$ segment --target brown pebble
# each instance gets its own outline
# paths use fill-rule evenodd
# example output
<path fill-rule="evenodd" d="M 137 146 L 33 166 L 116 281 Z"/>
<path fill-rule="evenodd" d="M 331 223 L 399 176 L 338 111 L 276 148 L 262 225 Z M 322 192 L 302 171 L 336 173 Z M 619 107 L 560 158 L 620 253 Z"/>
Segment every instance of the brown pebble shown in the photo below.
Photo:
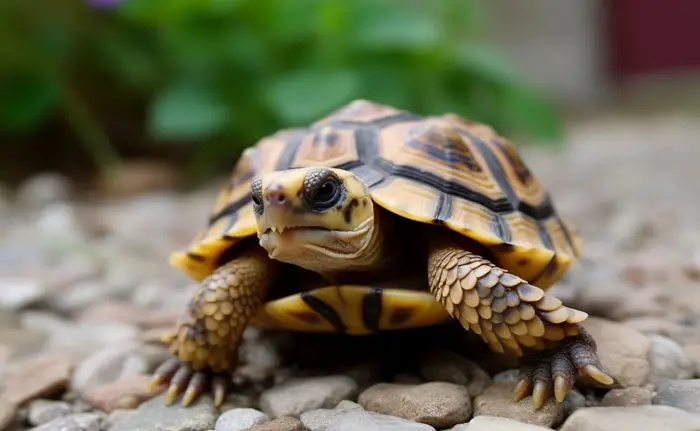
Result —
<path fill-rule="evenodd" d="M 601 401 L 601 406 L 625 406 L 648 405 L 652 404 L 653 393 L 650 389 L 643 387 L 630 387 L 626 388 L 619 388 L 610 390 L 603 398 Z"/>
<path fill-rule="evenodd" d="M 88 392 L 86 398 L 89 403 L 94 407 L 107 412 L 111 412 L 118 409 L 133 409 L 137 407 L 146 400 L 155 395 L 147 390 L 147 386 L 151 379 L 150 375 L 135 375 L 98 386 Z"/>
<path fill-rule="evenodd" d="M 74 361 L 70 356 L 59 354 L 44 354 L 28 360 L 5 381 L 5 389 L 2 396 L 7 398 L 11 402 L 17 405 L 21 405 L 28 401 L 39 398 L 51 398 L 63 392 L 67 387 L 75 365 Z"/>
<path fill-rule="evenodd" d="M 299 419 L 289 416 L 283 416 L 262 424 L 256 425 L 247 429 L 247 431 L 310 431 Z"/>

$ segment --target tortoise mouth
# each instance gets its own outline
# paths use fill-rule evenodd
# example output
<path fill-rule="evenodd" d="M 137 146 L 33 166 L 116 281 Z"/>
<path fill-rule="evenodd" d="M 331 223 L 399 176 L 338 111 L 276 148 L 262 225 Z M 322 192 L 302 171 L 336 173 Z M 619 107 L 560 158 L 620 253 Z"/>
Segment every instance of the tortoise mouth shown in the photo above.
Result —
<path fill-rule="evenodd" d="M 291 231 L 332 231 L 334 230 L 318 226 L 306 226 L 298 225 L 296 226 L 278 226 L 268 227 L 262 234 L 269 234 L 274 233 L 282 235 L 286 232 Z"/>

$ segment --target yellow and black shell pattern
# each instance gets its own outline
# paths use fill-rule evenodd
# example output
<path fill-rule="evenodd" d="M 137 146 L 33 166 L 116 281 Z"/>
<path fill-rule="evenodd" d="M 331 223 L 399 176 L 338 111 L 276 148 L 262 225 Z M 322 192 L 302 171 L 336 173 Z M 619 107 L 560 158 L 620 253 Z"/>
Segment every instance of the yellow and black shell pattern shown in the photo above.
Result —
<path fill-rule="evenodd" d="M 451 114 L 425 117 L 388 106 L 361 99 L 352 102 L 307 127 L 285 129 L 262 139 L 255 145 L 246 149 L 236 165 L 230 179 L 220 192 L 206 226 L 186 250 L 173 253 L 170 262 L 196 280 L 203 279 L 219 266 L 221 254 L 242 239 L 254 235 L 256 228 L 251 198 L 250 181 L 256 175 L 276 170 L 315 166 L 335 167 L 351 171 L 365 182 L 375 203 L 388 211 L 415 221 L 443 226 L 477 241 L 491 250 L 499 266 L 542 288 L 547 288 L 559 279 L 578 256 L 580 244 L 579 236 L 557 212 L 548 193 L 527 167 L 511 142 L 499 135 L 491 127 Z"/>

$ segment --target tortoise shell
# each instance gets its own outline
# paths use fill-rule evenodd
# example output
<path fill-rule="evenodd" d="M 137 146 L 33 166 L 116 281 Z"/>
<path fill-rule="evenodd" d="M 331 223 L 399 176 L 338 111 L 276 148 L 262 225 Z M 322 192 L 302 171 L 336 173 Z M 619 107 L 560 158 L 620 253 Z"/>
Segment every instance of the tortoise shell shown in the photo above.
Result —
<path fill-rule="evenodd" d="M 417 222 L 441 225 L 481 243 L 491 250 L 499 266 L 542 288 L 547 288 L 560 278 L 578 255 L 580 242 L 579 237 L 557 212 L 548 193 L 527 167 L 511 142 L 500 136 L 491 127 L 451 114 L 425 117 L 366 100 L 356 100 L 307 127 L 285 129 L 263 139 L 243 152 L 229 180 L 220 192 L 205 228 L 186 249 L 171 255 L 171 263 L 196 280 L 202 280 L 219 266 L 223 252 L 243 239 L 257 234 L 251 198 L 250 182 L 255 175 L 277 170 L 315 166 L 334 167 L 351 171 L 365 182 L 375 203 L 388 211 Z"/>

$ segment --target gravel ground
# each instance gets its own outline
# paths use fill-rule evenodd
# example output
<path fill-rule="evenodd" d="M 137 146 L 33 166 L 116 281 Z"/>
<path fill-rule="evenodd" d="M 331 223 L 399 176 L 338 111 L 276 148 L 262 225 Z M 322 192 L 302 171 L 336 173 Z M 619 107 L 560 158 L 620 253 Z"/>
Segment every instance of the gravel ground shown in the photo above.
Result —
<path fill-rule="evenodd" d="M 184 195 L 160 190 L 120 199 L 79 201 L 69 182 L 49 174 L 30 179 L 15 193 L 0 191 L 0 409 L 0 430 L 124 430 L 197 431 L 270 430 L 354 431 L 375 430 L 577 430 L 700 430 L 700 216 L 699 125 L 694 117 L 670 116 L 640 120 L 594 120 L 571 128 L 568 146 L 557 152 L 533 147 L 523 151 L 527 163 L 551 190 L 561 211 L 576 223 L 585 237 L 584 258 L 553 291 L 569 305 L 591 313 L 585 325 L 596 337 L 604 368 L 621 383 L 613 390 L 579 386 L 560 406 L 550 400 L 539 412 L 532 409 L 530 397 L 516 404 L 510 396 L 515 380 L 512 361 L 495 358 L 468 334 L 427 330 L 341 341 L 337 337 L 266 333 L 249 327 L 241 353 L 241 364 L 234 378 L 239 388 L 218 412 L 206 396 L 189 408 L 164 407 L 162 397 L 145 392 L 148 375 L 168 353 L 152 340 L 183 310 L 193 283 L 167 265 L 168 252 L 187 243 L 201 226 L 217 188 L 209 187 Z"/>

